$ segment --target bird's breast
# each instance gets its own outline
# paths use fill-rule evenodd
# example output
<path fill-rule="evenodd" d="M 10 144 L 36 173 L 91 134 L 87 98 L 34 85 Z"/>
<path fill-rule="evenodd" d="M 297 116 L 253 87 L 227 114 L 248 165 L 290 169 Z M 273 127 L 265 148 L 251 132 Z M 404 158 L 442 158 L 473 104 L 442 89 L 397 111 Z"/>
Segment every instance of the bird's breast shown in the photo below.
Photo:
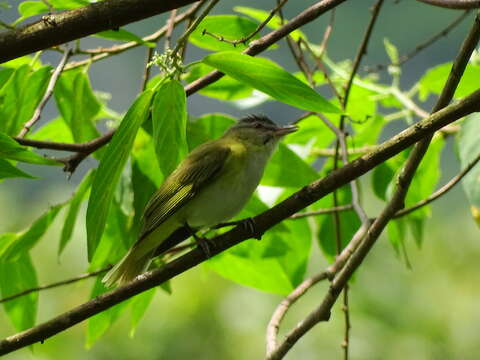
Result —
<path fill-rule="evenodd" d="M 243 158 L 235 158 L 225 165 L 221 175 L 199 192 L 185 207 L 185 218 L 189 225 L 193 227 L 209 227 L 227 220 L 236 215 L 246 204 L 252 195 L 259 183 L 263 174 L 269 155 L 268 153 L 262 154 L 255 153 L 250 155 L 242 154 Z"/>

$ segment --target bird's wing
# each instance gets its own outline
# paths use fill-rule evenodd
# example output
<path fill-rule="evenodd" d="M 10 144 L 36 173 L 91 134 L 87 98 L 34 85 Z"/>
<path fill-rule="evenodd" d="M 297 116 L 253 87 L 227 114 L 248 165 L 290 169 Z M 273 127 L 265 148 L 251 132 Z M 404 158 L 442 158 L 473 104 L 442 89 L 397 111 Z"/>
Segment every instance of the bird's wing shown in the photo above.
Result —
<path fill-rule="evenodd" d="M 154 230 L 195 196 L 205 185 L 209 183 L 218 176 L 225 164 L 231 152 L 230 148 L 226 146 L 214 146 L 210 143 L 199 147 L 192 152 L 184 161 L 182 165 L 170 175 L 149 201 L 145 209 L 143 216 L 143 225 L 138 242 Z"/>

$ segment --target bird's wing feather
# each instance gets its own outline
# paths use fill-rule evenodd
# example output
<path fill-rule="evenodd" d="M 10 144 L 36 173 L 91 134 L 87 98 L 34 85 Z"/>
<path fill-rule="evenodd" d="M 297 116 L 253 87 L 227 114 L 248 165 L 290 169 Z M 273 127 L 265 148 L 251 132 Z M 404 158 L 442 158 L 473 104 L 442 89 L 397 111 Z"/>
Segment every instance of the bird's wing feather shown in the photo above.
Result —
<path fill-rule="evenodd" d="M 138 241 L 139 241 L 154 230 L 195 196 L 205 185 L 209 183 L 218 176 L 225 164 L 231 152 L 229 146 L 214 146 L 210 143 L 202 146 L 196 149 L 185 159 L 183 164 L 172 173 L 152 197 L 146 206 L 143 217 L 143 227 Z"/>

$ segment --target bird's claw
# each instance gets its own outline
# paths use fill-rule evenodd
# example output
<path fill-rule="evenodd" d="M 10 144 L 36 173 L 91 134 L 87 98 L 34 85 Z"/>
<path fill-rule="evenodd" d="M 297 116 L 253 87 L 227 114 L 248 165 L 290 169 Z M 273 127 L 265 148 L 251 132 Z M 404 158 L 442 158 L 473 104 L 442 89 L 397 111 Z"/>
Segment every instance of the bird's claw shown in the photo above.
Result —
<path fill-rule="evenodd" d="M 215 246 L 214 242 L 207 238 L 203 237 L 199 237 L 195 235 L 194 238 L 206 257 L 206 258 L 210 258 L 211 256 L 211 251 Z"/>
<path fill-rule="evenodd" d="M 253 238 L 258 239 L 256 240 L 261 240 L 262 234 L 261 234 L 256 231 L 256 225 L 254 219 L 251 217 L 244 219 L 241 223 L 245 230 L 249 232 Z"/>

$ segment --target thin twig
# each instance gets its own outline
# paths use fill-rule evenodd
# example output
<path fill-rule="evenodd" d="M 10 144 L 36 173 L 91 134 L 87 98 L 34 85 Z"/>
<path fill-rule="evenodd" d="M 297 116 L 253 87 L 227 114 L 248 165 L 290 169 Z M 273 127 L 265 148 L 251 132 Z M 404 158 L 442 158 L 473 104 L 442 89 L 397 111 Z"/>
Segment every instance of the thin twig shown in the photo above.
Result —
<path fill-rule="evenodd" d="M 144 70 L 143 73 L 140 88 L 140 92 L 143 92 L 146 88 L 150 75 L 151 71 L 151 66 L 149 66 L 150 61 L 151 62 L 154 51 L 154 49 L 150 47 L 147 47 L 147 52 L 145 58 Z"/>
<path fill-rule="evenodd" d="M 280 324 L 291 306 L 310 289 L 316 284 L 326 279 L 332 279 L 338 271 L 342 269 L 348 259 L 358 246 L 365 235 L 368 228 L 369 224 L 365 224 L 360 227 L 349 243 L 336 258 L 335 262 L 324 271 L 305 280 L 292 291 L 276 308 L 271 318 L 267 327 L 266 338 L 266 349 L 267 359 L 269 359 L 271 354 L 273 353 L 277 346 L 277 341 Z"/>
<path fill-rule="evenodd" d="M 416 0 L 430 5 L 441 7 L 443 8 L 454 9 L 464 10 L 467 9 L 476 9 L 480 8 L 480 0 Z"/>
<path fill-rule="evenodd" d="M 87 59 L 68 63 L 65 67 L 65 70 L 68 70 L 98 61 L 123 52 L 143 45 L 144 44 L 134 41 L 106 48 L 83 50 L 80 53 L 92 54 L 93 56 Z M 206 1 L 200 1 L 193 5 L 186 11 L 179 15 L 175 19 L 175 25 L 176 25 L 188 19 L 196 13 L 204 3 Z M 168 26 L 164 26 L 157 31 L 141 39 L 145 42 L 156 42 L 166 34 Z"/>
<path fill-rule="evenodd" d="M 46 90 L 43 97 L 35 110 L 33 115 L 31 119 L 24 124 L 24 126 L 18 135 L 18 137 L 24 137 L 30 130 L 33 125 L 40 119 L 41 113 L 43 109 L 53 93 L 55 85 L 60 75 L 63 70 L 72 50 L 68 47 L 64 50 L 64 54 L 62 57 L 60 62 L 55 69 L 50 79 Z"/>
<path fill-rule="evenodd" d="M 289 217 L 289 219 L 298 219 L 306 217 L 307 217 L 330 214 L 334 212 L 338 212 L 352 210 L 353 206 L 350 204 L 346 205 L 342 205 L 335 208 L 330 208 L 322 209 L 314 211 L 303 212 L 295 214 Z"/>
<path fill-rule="evenodd" d="M 240 44 L 245 44 L 260 32 L 268 23 L 272 18 L 277 11 L 279 11 L 288 0 L 283 0 L 278 2 L 277 6 L 273 9 L 272 9 L 267 17 L 263 22 L 259 24 L 255 30 L 249 35 L 236 40 L 231 40 L 224 38 L 225 37 L 210 32 L 205 29 L 202 31 L 202 35 L 208 35 L 214 38 L 219 41 L 229 43 L 235 47 Z"/>
<path fill-rule="evenodd" d="M 480 154 L 469 163 L 463 170 L 444 185 L 427 198 L 418 202 L 414 205 L 408 208 L 403 209 L 399 211 L 395 214 L 394 218 L 402 217 L 420 208 L 429 204 L 444 195 L 450 190 L 459 182 L 463 179 L 462 178 L 470 172 L 480 160 Z"/>
<path fill-rule="evenodd" d="M 103 269 L 94 272 L 82 274 L 78 276 L 69 279 L 56 282 L 46 285 L 36 287 L 28 289 L 18 293 L 8 296 L 4 298 L 0 299 L 0 303 L 8 302 L 15 299 L 19 297 L 25 296 L 31 293 L 41 291 L 58 287 L 70 284 L 86 279 L 97 276 L 98 275 L 107 272 L 113 266 L 110 266 Z"/>
<path fill-rule="evenodd" d="M 172 56 L 175 56 L 178 52 L 184 45 L 191 33 L 197 28 L 200 23 L 210 12 L 213 8 L 218 2 L 220 0 L 211 0 L 204 11 L 200 14 L 185 32 L 180 37 L 177 41 L 177 46 L 173 49 Z"/>
<path fill-rule="evenodd" d="M 404 200 L 416 170 L 428 148 L 433 132 L 431 132 L 415 145 L 398 179 L 396 189 L 391 199 L 379 216 L 370 227 L 365 238 L 347 261 L 345 265 L 335 277 L 322 303 L 293 329 L 288 334 L 284 340 L 271 354 L 267 359 L 272 360 L 282 359 L 285 355 L 304 334 L 321 321 L 327 321 L 330 315 L 330 311 L 344 287 L 353 273 L 361 264 L 388 223 L 404 205 Z M 441 112 L 451 100 L 471 55 L 477 44 L 480 36 L 480 19 L 477 15 L 470 32 L 462 45 L 443 90 L 433 110 Z"/>
<path fill-rule="evenodd" d="M 177 15 L 177 9 L 172 10 L 172 11 L 167 24 L 167 31 L 165 36 L 165 40 L 164 47 L 165 51 L 171 48 L 171 40 L 175 23 L 176 13 Z"/>
<path fill-rule="evenodd" d="M 317 56 L 314 56 L 319 60 L 321 61 L 322 56 L 325 51 L 333 29 L 335 21 L 335 10 L 334 8 L 331 12 L 330 20 L 325 31 L 323 36 L 322 41 L 320 44 L 319 49 Z"/>
<path fill-rule="evenodd" d="M 367 72 L 376 72 L 384 70 L 392 66 L 401 66 L 417 55 L 422 51 L 430 46 L 443 37 L 445 37 L 467 17 L 471 10 L 466 10 L 452 22 L 446 27 L 428 39 L 424 42 L 418 45 L 408 53 L 404 55 L 400 56 L 397 63 L 383 64 L 379 64 L 372 66 L 367 66 L 363 69 Z"/>
<path fill-rule="evenodd" d="M 399 89 L 396 87 L 390 87 L 389 92 L 407 108 L 420 118 L 424 118 L 429 116 L 428 112 L 422 109 L 412 100 Z"/>
<path fill-rule="evenodd" d="M 431 133 L 461 118 L 474 112 L 480 111 L 480 89 L 410 127 L 381 144 L 376 151 L 369 153 L 320 179 L 304 187 L 268 210 L 254 217 L 255 229 L 254 233 L 244 226 L 238 226 L 233 229 L 210 240 L 213 244 L 210 255 L 214 256 L 236 245 L 249 238 L 256 237 L 278 224 L 285 219 L 319 200 L 336 189 L 363 175 L 385 161 L 391 158 Z M 206 255 L 201 249 L 197 248 L 155 270 L 145 273 L 126 285 L 101 295 L 74 308 L 50 320 L 24 331 L 0 340 L 0 356 L 35 343 L 49 338 L 107 309 L 140 293 L 156 286 L 185 272 L 206 260 Z"/>

